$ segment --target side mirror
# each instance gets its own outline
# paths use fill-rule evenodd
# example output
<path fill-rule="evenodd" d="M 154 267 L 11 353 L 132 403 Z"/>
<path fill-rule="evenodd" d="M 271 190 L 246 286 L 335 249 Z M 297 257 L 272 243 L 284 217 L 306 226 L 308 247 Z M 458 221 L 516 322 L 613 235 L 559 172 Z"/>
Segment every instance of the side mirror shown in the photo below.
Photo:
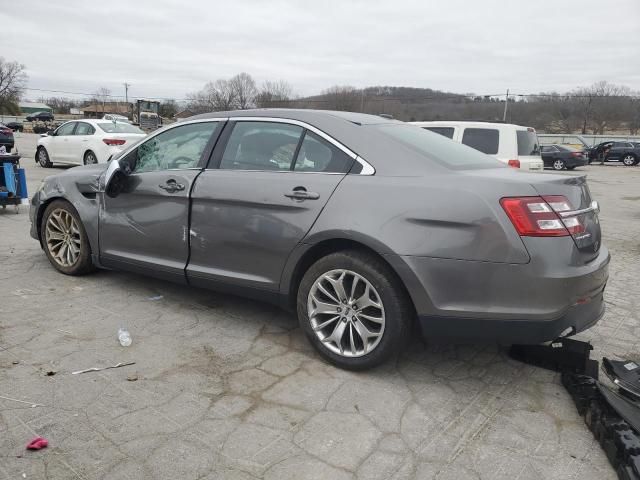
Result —
<path fill-rule="evenodd" d="M 118 160 L 111 160 L 105 173 L 104 182 L 104 191 L 109 197 L 114 198 L 120 194 L 123 188 L 126 175 L 122 170 Z"/>

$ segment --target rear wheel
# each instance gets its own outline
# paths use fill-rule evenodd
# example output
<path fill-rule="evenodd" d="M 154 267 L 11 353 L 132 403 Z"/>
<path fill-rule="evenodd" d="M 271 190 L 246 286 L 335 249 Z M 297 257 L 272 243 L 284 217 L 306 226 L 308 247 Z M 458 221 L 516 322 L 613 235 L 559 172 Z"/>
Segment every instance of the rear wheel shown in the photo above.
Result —
<path fill-rule="evenodd" d="M 565 163 L 564 161 L 560 159 L 556 159 L 553 164 L 553 168 L 556 170 L 563 170 L 565 167 Z"/>
<path fill-rule="evenodd" d="M 59 271 L 68 275 L 81 275 L 94 270 L 91 258 L 90 247 L 86 233 L 76 209 L 69 202 L 62 200 L 56 200 L 48 205 L 43 215 L 40 233 L 45 252 L 51 264 Z"/>
<path fill-rule="evenodd" d="M 300 325 L 311 343 L 321 356 L 339 367 L 352 370 L 362 370 L 376 366 L 399 352 L 406 339 L 413 313 L 411 304 L 396 275 L 382 260 L 371 254 L 353 250 L 333 253 L 319 260 L 308 269 L 301 282 L 297 298 L 297 309 Z"/>
<path fill-rule="evenodd" d="M 631 154 L 626 154 L 622 159 L 622 163 L 626 166 L 632 166 L 636 164 L 636 159 L 635 155 Z"/>
<path fill-rule="evenodd" d="M 37 153 L 38 162 L 42 168 L 49 168 L 53 165 L 50 161 L 48 153 L 44 147 L 39 147 Z"/>
<path fill-rule="evenodd" d="M 98 162 L 96 155 L 91 151 L 87 151 L 84 156 L 84 164 L 87 165 L 97 164 Z"/>

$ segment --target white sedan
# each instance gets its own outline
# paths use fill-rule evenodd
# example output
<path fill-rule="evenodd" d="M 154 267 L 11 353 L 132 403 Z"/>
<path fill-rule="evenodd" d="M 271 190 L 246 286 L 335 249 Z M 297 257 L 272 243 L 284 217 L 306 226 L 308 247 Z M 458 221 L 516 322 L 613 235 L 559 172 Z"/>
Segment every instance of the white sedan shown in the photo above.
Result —
<path fill-rule="evenodd" d="M 58 127 L 54 132 L 42 135 L 39 139 L 35 159 L 43 167 L 50 167 L 53 163 L 81 165 L 104 163 L 115 154 L 146 136 L 142 130 L 135 126 L 124 122 L 87 119 L 68 121 Z"/>

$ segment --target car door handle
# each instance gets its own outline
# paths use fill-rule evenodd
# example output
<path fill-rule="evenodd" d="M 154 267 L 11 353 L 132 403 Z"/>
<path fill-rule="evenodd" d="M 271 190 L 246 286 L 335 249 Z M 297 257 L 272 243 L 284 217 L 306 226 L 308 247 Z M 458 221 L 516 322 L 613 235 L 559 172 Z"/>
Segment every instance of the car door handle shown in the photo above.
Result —
<path fill-rule="evenodd" d="M 319 194 L 315 192 L 309 192 L 303 187 L 296 187 L 289 193 L 285 193 L 284 196 L 296 200 L 316 200 L 320 198 Z"/>
<path fill-rule="evenodd" d="M 185 185 L 183 184 L 178 183 L 174 180 L 168 180 L 165 185 L 161 184 L 158 187 L 170 193 L 174 193 L 177 191 L 181 191 L 185 190 Z"/>

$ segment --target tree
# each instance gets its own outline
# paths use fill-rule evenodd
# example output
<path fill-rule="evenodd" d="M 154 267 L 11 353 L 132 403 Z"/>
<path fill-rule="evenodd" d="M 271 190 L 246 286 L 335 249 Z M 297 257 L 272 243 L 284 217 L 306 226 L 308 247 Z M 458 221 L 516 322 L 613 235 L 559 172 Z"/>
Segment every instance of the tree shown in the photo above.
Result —
<path fill-rule="evenodd" d="M 255 106 L 255 98 L 258 92 L 257 91 L 255 82 L 251 76 L 245 72 L 236 75 L 228 81 L 228 85 L 233 93 L 236 108 L 241 109 L 248 109 Z"/>
<path fill-rule="evenodd" d="M 359 109 L 361 98 L 361 92 L 354 87 L 350 86 L 341 86 L 335 85 L 323 91 L 322 94 L 326 99 L 327 108 L 329 109 L 347 111 L 355 111 Z"/>
<path fill-rule="evenodd" d="M 63 97 L 40 97 L 38 101 L 47 105 L 52 108 L 54 113 L 63 114 L 69 114 L 71 108 L 75 108 L 80 106 L 80 101 Z"/>
<path fill-rule="evenodd" d="M 111 90 L 106 87 L 100 87 L 93 93 L 92 98 L 92 103 L 101 105 L 103 114 L 105 111 L 105 104 L 111 100 Z"/>
<path fill-rule="evenodd" d="M 293 97 L 293 89 L 290 84 L 283 80 L 276 81 L 265 81 L 262 85 L 259 92 L 256 96 L 255 101 L 256 105 L 260 108 L 270 108 L 286 106 Z"/>
<path fill-rule="evenodd" d="M 165 101 L 160 104 L 160 112 L 159 112 L 162 117 L 169 118 L 173 118 L 178 110 L 178 106 L 175 100 L 171 99 Z"/>
<path fill-rule="evenodd" d="M 236 104 L 236 91 L 228 80 L 220 79 L 213 82 L 208 82 L 203 89 L 198 92 L 187 95 L 187 108 L 195 113 L 201 113 L 213 111 L 224 111 L 234 109 Z"/>
<path fill-rule="evenodd" d="M 10 62 L 5 60 L 4 57 L 0 57 L 0 113 L 13 115 L 18 114 L 20 110 L 18 104 L 26 84 L 28 78 L 25 72 L 25 66 L 14 61 Z"/>

